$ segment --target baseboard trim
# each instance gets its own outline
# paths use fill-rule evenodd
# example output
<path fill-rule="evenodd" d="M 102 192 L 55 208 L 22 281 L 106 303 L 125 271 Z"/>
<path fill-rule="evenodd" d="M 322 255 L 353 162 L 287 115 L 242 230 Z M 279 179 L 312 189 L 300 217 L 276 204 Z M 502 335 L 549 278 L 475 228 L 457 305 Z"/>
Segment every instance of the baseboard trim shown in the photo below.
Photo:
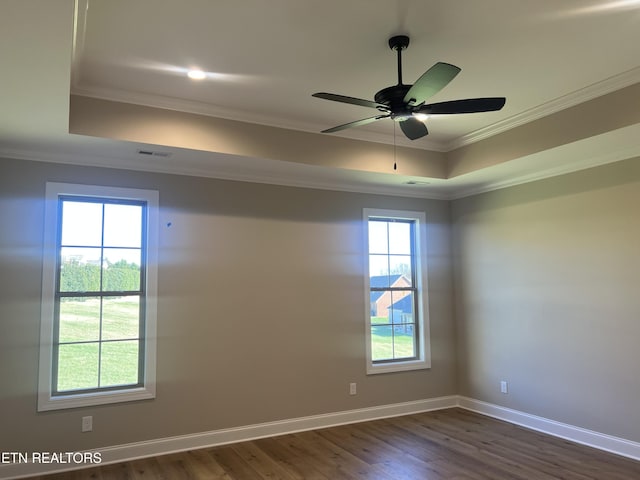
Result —
<path fill-rule="evenodd" d="M 416 401 L 351 410 L 264 423 L 232 428 L 132 443 L 97 449 L 92 452 L 100 452 L 102 465 L 203 448 L 310 430 L 430 411 L 454 407 L 458 406 L 458 397 L 454 395 Z M 0 465 L 0 479 L 15 479 L 60 472 L 89 467 L 89 465 L 18 463 Z"/>
<path fill-rule="evenodd" d="M 203 448 L 316 429 L 412 414 L 449 408 L 458 407 L 524 427 L 636 460 L 640 460 L 640 443 L 578 427 L 497 405 L 466 397 L 453 395 L 422 400 L 317 415 L 185 435 L 132 443 L 97 449 L 92 452 L 100 452 L 102 465 Z M 0 465 L 0 479 L 9 480 L 54 473 L 89 467 L 90 465 L 14 463 Z"/>
<path fill-rule="evenodd" d="M 502 420 L 534 430 L 605 451 L 636 460 L 640 460 L 640 443 L 559 422 L 520 411 L 470 398 L 459 396 L 457 406 L 464 409 Z"/>

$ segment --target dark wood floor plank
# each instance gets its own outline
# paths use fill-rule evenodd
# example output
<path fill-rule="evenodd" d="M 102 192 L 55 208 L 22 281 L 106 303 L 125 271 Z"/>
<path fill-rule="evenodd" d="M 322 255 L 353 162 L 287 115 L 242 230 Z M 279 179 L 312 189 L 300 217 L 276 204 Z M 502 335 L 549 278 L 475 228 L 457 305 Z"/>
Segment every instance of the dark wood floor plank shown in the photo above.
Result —
<path fill-rule="evenodd" d="M 412 432 L 402 428 L 395 423 L 393 418 L 389 420 L 381 420 L 374 422 L 369 422 L 358 424 L 359 428 L 375 436 L 395 448 L 426 463 L 439 459 L 449 454 L 449 451 L 433 441 L 424 438 Z"/>
<path fill-rule="evenodd" d="M 400 417 L 397 422 L 401 427 L 414 432 L 421 437 L 435 442 L 449 451 L 446 455 L 446 464 L 454 466 L 470 475 L 475 475 L 482 479 L 497 480 L 528 480 L 532 477 L 524 468 L 510 461 L 506 462 L 489 462 L 486 455 L 479 446 L 470 442 L 463 435 L 457 436 L 452 436 L 447 432 L 443 432 L 437 429 L 432 416 L 421 415 L 417 416 Z M 541 474 L 539 480 L 552 480 Z"/>
<path fill-rule="evenodd" d="M 455 435 L 466 443 L 477 447 L 480 454 L 492 459 L 496 463 L 504 464 L 504 469 L 511 474 L 529 478 L 534 475 L 547 480 L 557 478 L 558 464 L 554 464 L 553 460 L 546 458 L 542 455 L 536 455 L 536 450 L 521 450 L 514 448 L 516 427 L 509 432 L 510 445 L 505 445 L 497 441 L 505 438 L 504 434 L 500 435 L 495 433 L 483 426 L 467 419 L 466 423 L 462 423 L 452 416 L 447 420 L 436 415 L 431 418 L 430 427 L 446 435 Z M 566 480 L 592 480 L 590 477 L 570 471 L 565 471 L 562 476 Z"/>
<path fill-rule="evenodd" d="M 639 463 L 633 460 L 617 456 L 589 447 L 512 424 L 460 409 L 455 414 L 443 419 L 442 423 L 453 429 L 464 428 L 471 429 L 491 440 L 492 445 L 502 448 L 503 454 L 520 459 L 527 458 L 536 460 L 536 469 L 546 469 L 551 473 L 563 470 L 562 478 L 570 480 L 592 479 L 597 480 L 628 480 L 630 471 L 640 479 Z"/>
<path fill-rule="evenodd" d="M 364 429 L 360 428 L 361 424 L 356 425 L 349 425 L 319 430 L 318 434 L 327 440 L 341 446 L 346 451 L 368 464 L 378 466 L 382 472 L 386 473 L 396 480 L 411 480 L 416 478 L 433 479 L 440 479 L 441 477 L 430 465 L 411 456 L 375 435 L 371 434 Z"/>
<path fill-rule="evenodd" d="M 318 451 L 314 446 L 309 444 L 304 438 L 299 438 L 300 433 L 281 437 L 277 440 L 297 457 L 304 459 L 304 463 L 313 471 L 319 472 L 322 476 L 330 480 L 337 479 L 342 479 L 353 480 L 354 477 L 340 471 L 340 464 L 334 460 L 334 454 L 324 454 Z"/>
<path fill-rule="evenodd" d="M 518 461 L 536 464 L 537 468 L 546 468 L 552 473 L 560 467 L 564 470 L 564 478 L 580 480 L 591 477 L 584 473 L 573 472 L 572 467 L 581 465 L 582 461 L 574 456 L 567 455 L 565 448 L 566 441 L 526 429 L 515 425 L 493 420 L 491 424 L 486 423 L 481 415 L 466 416 L 460 421 L 454 420 L 450 427 L 457 428 L 462 425 L 467 425 L 468 429 L 474 429 L 475 435 L 486 438 L 489 450 L 496 451 L 502 456 L 509 456 Z M 497 429 L 487 429 L 487 425 L 495 425 Z"/>
<path fill-rule="evenodd" d="M 293 472 L 306 480 L 332 480 L 324 475 L 307 461 L 307 457 L 289 446 L 286 441 L 291 437 L 287 435 L 257 440 L 255 442 L 263 451 L 274 458 Z"/>
<path fill-rule="evenodd" d="M 565 480 L 640 480 L 640 462 L 601 451 L 462 409 L 453 408 L 437 411 L 322 429 L 197 450 L 183 452 L 34 478 L 42 480 L 263 480 Z"/>
<path fill-rule="evenodd" d="M 131 469 L 131 466 L 129 462 L 116 464 L 106 465 L 99 468 L 101 480 L 133 480 L 134 474 Z"/>
<path fill-rule="evenodd" d="M 395 458 L 402 456 L 402 452 L 391 445 L 380 440 L 376 437 L 368 434 L 354 425 L 347 425 L 331 428 L 318 430 L 316 433 L 328 441 L 336 444 L 364 462 L 370 464 L 382 463 L 387 459 L 391 461 Z"/>
<path fill-rule="evenodd" d="M 315 431 L 296 433 L 294 437 L 298 439 L 297 446 L 303 449 L 307 454 L 309 459 L 313 459 L 322 473 L 329 476 L 329 478 L 343 479 L 394 480 L 393 478 L 388 476 L 385 472 L 374 465 L 370 465 L 351 454 L 340 446 L 325 439 Z"/>
<path fill-rule="evenodd" d="M 223 446 L 221 447 L 216 447 L 209 450 L 209 453 L 224 470 L 230 479 L 236 480 L 245 479 L 256 479 L 260 478 L 259 473 L 255 471 L 252 467 L 243 460 L 241 456 L 236 453 L 231 446 Z"/>
<path fill-rule="evenodd" d="M 181 452 L 168 455 L 157 457 L 159 468 L 167 479 L 179 478 L 184 479 L 198 479 L 198 476 L 197 472 L 199 463 L 192 460 L 186 452 Z"/>
<path fill-rule="evenodd" d="M 201 450 L 192 450 L 184 453 L 187 455 L 189 461 L 195 465 L 192 471 L 193 474 L 196 479 L 219 480 L 231 480 L 231 478 L 220 464 L 219 464 L 206 448 Z"/>
<path fill-rule="evenodd" d="M 400 469 L 406 470 L 408 479 L 424 479 L 449 480 L 453 478 L 463 478 L 467 480 L 483 480 L 484 477 L 472 472 L 462 476 L 463 471 L 454 465 L 441 460 L 450 457 L 452 452 L 447 448 L 413 433 L 395 425 L 394 419 L 358 424 L 358 428 L 375 436 L 389 444 L 394 448 L 403 452 Z M 393 473 L 398 465 L 385 462 L 385 466 Z"/>
<path fill-rule="evenodd" d="M 166 473 L 158 460 L 160 457 L 150 457 L 152 458 L 139 459 L 128 462 L 132 476 L 136 480 L 157 480 L 166 478 Z"/>
<path fill-rule="evenodd" d="M 280 464 L 278 460 L 268 455 L 254 442 L 243 442 L 232 445 L 233 450 L 248 464 L 256 471 L 260 474 L 260 478 L 267 480 L 301 480 L 301 477 L 291 470 Z"/>

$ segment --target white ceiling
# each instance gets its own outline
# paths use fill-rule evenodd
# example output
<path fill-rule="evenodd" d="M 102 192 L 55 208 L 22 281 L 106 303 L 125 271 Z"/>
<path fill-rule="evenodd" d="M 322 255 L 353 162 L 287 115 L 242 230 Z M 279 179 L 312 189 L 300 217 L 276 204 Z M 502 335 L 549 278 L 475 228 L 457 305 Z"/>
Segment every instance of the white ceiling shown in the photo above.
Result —
<path fill-rule="evenodd" d="M 640 42 L 640 0 L 306 0 L 240 0 L 236 1 L 176 0 L 4 0 L 0 7 L 0 53 L 5 77 L 0 99 L 0 154 L 29 158 L 46 152 L 53 161 L 92 157 L 87 163 L 99 164 L 109 158 L 126 159 L 134 149 L 126 143 L 68 135 L 68 93 L 153 106 L 311 132 L 373 115 L 367 108 L 311 98 L 318 90 L 373 100 L 376 91 L 396 83 L 396 54 L 387 47 L 387 39 L 394 34 L 409 34 L 412 43 L 403 54 L 403 81 L 410 84 L 438 60 L 461 66 L 462 72 L 430 102 L 489 96 L 506 96 L 507 104 L 500 112 L 432 117 L 427 122 L 431 135 L 415 142 L 397 137 L 397 144 L 444 152 L 640 81 L 638 46 Z M 344 173 L 345 182 L 380 187 L 392 184 L 379 174 L 354 178 L 350 172 L 293 168 L 290 175 L 300 184 L 331 183 Z M 395 122 L 387 120 L 343 131 L 334 135 L 392 144 Z M 494 182 L 505 181 L 504 175 L 532 175 L 530 166 L 521 171 L 512 167 L 495 171 Z M 289 165 L 245 160 L 254 168 L 278 170 L 281 178 Z M 205 81 L 187 79 L 186 70 L 197 67 L 208 73 Z M 471 188 L 475 178 L 465 177 L 449 184 Z M 194 157 L 202 154 L 175 150 L 173 157 Z M 490 170 L 478 173 L 478 178 L 494 175 Z M 222 177 L 235 178 L 230 170 Z"/>

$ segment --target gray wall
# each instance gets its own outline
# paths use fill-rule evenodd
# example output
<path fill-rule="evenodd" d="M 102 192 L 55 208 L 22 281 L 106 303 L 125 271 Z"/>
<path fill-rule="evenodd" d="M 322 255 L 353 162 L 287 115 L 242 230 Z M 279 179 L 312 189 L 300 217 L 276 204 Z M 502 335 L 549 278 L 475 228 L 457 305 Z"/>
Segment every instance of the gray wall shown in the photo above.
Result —
<path fill-rule="evenodd" d="M 455 201 L 451 207 L 454 242 L 455 287 L 460 366 L 458 379 L 460 394 L 582 427 L 640 442 L 640 377 L 637 372 L 640 361 L 640 158 L 621 162 Z M 508 380 L 510 387 L 509 395 L 499 393 L 499 380 Z"/>
<path fill-rule="evenodd" d="M 640 161 L 635 159 L 451 202 L 445 202 L 263 185 L 198 178 L 0 159 L 0 449 L 6 451 L 70 451 L 391 403 L 459 394 L 640 442 L 640 382 L 638 378 L 640 325 Z M 159 189 L 161 202 L 158 341 L 158 395 L 156 400 L 37 414 L 36 399 L 42 248 L 43 193 L 45 181 L 73 182 Z M 429 220 L 429 286 L 433 367 L 429 370 L 366 377 L 364 355 L 364 295 L 361 215 L 363 207 L 424 210 Z M 80 434 L 80 417 L 94 415 L 94 432 Z M 499 380 L 509 380 L 510 394 L 499 394 Z M 358 382 L 358 396 L 348 396 L 348 382 Z M 452 256 L 456 278 L 452 285 Z"/>
<path fill-rule="evenodd" d="M 72 451 L 304 416 L 455 394 L 456 362 L 453 310 L 449 203 L 444 202 L 254 184 L 191 177 L 61 165 L 0 158 L 0 451 Z M 159 189 L 161 210 L 158 323 L 157 398 L 150 401 L 39 413 L 36 406 L 43 225 L 43 195 L 46 181 L 68 182 Z M 365 376 L 364 297 L 363 207 L 420 210 L 427 213 L 432 366 L 429 370 Z M 94 415 L 94 432 L 80 434 L 81 416 Z M 348 382 L 358 382 L 358 396 L 348 396 Z"/>

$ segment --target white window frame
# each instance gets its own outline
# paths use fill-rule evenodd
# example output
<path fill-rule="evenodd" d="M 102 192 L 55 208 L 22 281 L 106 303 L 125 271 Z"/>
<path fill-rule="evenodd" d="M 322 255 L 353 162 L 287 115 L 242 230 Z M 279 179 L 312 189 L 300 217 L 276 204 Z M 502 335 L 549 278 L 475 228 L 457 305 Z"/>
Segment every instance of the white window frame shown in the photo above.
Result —
<path fill-rule="evenodd" d="M 377 374 L 412 370 L 427 369 L 431 367 L 430 328 L 428 302 L 426 216 L 425 212 L 366 208 L 363 210 L 365 266 L 365 320 L 366 342 L 366 374 Z M 409 220 L 415 222 L 415 262 L 416 266 L 415 277 L 417 292 L 417 341 L 418 354 L 416 358 L 381 362 L 374 362 L 372 358 L 371 331 L 371 317 L 369 255 L 369 219 L 388 219 Z"/>
<path fill-rule="evenodd" d="M 45 196 L 44 239 L 41 320 L 38 397 L 38 411 L 43 411 L 72 408 L 156 398 L 156 340 L 157 290 L 159 191 L 89 185 L 47 182 Z M 58 198 L 62 195 L 120 199 L 143 201 L 147 202 L 147 237 L 145 270 L 146 286 L 145 304 L 144 361 L 144 373 L 142 386 L 114 390 L 53 396 L 52 392 L 55 294 L 57 253 L 57 231 L 59 223 Z"/>

